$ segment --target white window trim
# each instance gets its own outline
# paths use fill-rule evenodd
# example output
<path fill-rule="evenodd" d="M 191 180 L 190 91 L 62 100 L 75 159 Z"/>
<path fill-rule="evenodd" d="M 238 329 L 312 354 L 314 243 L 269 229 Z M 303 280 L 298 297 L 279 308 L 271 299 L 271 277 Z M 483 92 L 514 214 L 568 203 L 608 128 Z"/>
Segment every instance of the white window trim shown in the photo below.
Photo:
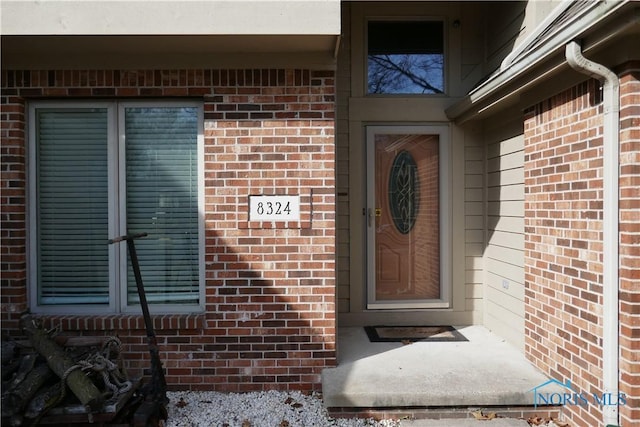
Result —
<path fill-rule="evenodd" d="M 36 155 L 37 149 L 35 113 L 40 108 L 106 108 L 109 132 L 107 152 L 107 159 L 109 167 L 108 184 L 108 200 L 109 212 L 118 212 L 117 216 L 109 216 L 108 231 L 111 238 L 126 234 L 126 224 L 125 205 L 119 202 L 123 197 L 126 184 L 124 166 L 125 140 L 122 111 L 126 107 L 165 107 L 170 106 L 193 107 L 198 111 L 197 159 L 198 199 L 198 227 L 199 303 L 190 305 L 169 304 L 157 306 L 152 304 L 149 308 L 152 314 L 186 314 L 203 312 L 205 305 L 205 224 L 204 207 L 205 203 L 204 178 L 204 110 L 202 102 L 186 100 L 130 101 L 125 100 L 103 101 L 36 101 L 29 104 L 27 123 L 28 134 L 27 193 L 28 207 L 27 230 L 28 254 L 27 279 L 29 306 L 32 312 L 42 314 L 104 315 L 109 314 L 141 314 L 141 309 L 137 306 L 128 306 L 126 300 L 126 291 L 122 288 L 126 285 L 127 245 L 123 243 L 109 245 L 109 271 L 110 275 L 109 296 L 109 303 L 104 305 L 38 305 L 37 267 L 38 243 L 38 197 L 36 189 L 38 176 Z"/>

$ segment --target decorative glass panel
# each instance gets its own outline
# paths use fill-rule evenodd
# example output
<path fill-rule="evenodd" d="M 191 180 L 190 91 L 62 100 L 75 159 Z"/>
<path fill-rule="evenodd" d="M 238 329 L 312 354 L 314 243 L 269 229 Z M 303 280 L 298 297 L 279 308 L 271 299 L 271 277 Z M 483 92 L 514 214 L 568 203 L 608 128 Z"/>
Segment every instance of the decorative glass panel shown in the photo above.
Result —
<path fill-rule="evenodd" d="M 444 46 L 443 25 L 442 21 L 369 21 L 368 26 L 368 94 L 439 94 L 444 92 Z"/>
<path fill-rule="evenodd" d="M 407 151 L 403 150 L 398 153 L 393 162 L 389 180 L 389 207 L 392 219 L 396 228 L 400 233 L 405 234 L 409 233 L 415 224 L 419 205 L 419 194 L 418 171 L 416 163 L 411 154 Z"/>

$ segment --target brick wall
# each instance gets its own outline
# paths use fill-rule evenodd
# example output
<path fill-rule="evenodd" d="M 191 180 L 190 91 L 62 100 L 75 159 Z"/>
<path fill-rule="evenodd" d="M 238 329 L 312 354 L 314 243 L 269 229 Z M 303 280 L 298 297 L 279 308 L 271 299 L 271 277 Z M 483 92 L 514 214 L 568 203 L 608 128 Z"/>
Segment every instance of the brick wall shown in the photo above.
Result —
<path fill-rule="evenodd" d="M 335 364 L 335 207 L 334 74 L 328 71 L 270 69 L 266 70 L 178 70 L 4 71 L 2 75 L 2 173 L 1 204 L 2 329 L 4 335 L 19 335 L 19 314 L 28 309 L 26 273 L 26 156 L 25 107 L 30 99 L 49 99 L 130 97 L 179 97 L 204 100 L 205 168 L 206 312 L 200 314 L 155 316 L 154 321 L 162 360 L 167 370 L 167 381 L 171 388 L 213 389 L 224 391 L 243 391 L 267 389 L 319 389 L 321 369 Z M 64 333 L 93 335 L 116 334 L 121 338 L 130 370 L 138 372 L 148 366 L 144 326 L 141 316 L 51 316 L 44 319 L 47 326 L 58 326 Z M 297 223 L 279 224 L 247 222 L 248 194 L 301 194 L 303 219 Z"/>
<path fill-rule="evenodd" d="M 600 111 L 602 104 L 594 102 L 599 86 L 595 80 L 590 80 L 530 108 L 525 115 L 525 352 L 532 361 L 547 374 L 563 383 L 568 378 L 576 389 L 581 391 L 602 390 L 601 307 L 602 299 L 602 160 L 601 155 L 602 139 Z M 572 420 L 579 425 L 598 425 L 601 418 L 598 408 L 588 411 L 577 405 L 570 413 Z"/>
<path fill-rule="evenodd" d="M 621 92 L 620 104 L 621 108 L 620 159 L 621 174 L 620 183 L 620 305 L 620 318 L 621 328 L 620 341 L 621 350 L 620 372 L 621 370 L 620 390 L 627 395 L 627 405 L 620 408 L 621 426 L 632 425 L 640 419 L 640 62 L 636 61 L 625 66 L 620 72 Z"/>
<path fill-rule="evenodd" d="M 603 286 L 616 286 L 602 281 L 602 232 L 603 200 L 602 165 L 602 116 L 603 110 L 599 81 L 588 80 L 526 110 L 524 123 L 525 137 L 525 352 L 532 362 L 548 375 L 563 382 L 569 378 L 576 393 L 602 393 L 602 302 Z M 639 229 L 638 202 L 639 169 L 638 164 L 638 77 L 636 64 L 635 72 L 622 73 L 621 190 L 620 208 L 621 256 L 620 282 L 621 296 L 621 391 L 627 395 L 627 404 L 620 407 L 622 420 L 638 419 L 639 378 L 638 367 L 640 295 L 638 287 L 638 234 Z M 565 405 L 565 413 L 575 425 L 600 425 L 602 418 L 601 407 L 596 404 L 583 405 Z"/>

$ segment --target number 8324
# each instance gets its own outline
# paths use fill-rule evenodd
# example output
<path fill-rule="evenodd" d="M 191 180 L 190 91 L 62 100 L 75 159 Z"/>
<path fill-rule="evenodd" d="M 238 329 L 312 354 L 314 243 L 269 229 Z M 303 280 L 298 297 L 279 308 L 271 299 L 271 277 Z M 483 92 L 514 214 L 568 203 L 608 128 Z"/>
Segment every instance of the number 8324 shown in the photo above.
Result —
<path fill-rule="evenodd" d="M 262 215 L 290 215 L 291 211 L 290 202 L 283 203 L 278 201 L 274 202 L 266 201 L 268 202 L 258 202 L 256 208 L 257 214 Z"/>

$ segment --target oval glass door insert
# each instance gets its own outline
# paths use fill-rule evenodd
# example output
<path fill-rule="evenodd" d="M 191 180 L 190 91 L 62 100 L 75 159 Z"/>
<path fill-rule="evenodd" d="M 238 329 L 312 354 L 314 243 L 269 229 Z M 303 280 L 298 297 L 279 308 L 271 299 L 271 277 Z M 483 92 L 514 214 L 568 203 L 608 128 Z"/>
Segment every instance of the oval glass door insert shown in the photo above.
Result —
<path fill-rule="evenodd" d="M 417 165 L 411 154 L 407 151 L 403 150 L 398 153 L 393 161 L 392 168 L 389 179 L 389 200 L 391 215 L 395 226 L 400 233 L 405 234 L 409 233 L 415 224 L 418 212 L 419 202 L 419 189 Z"/>

